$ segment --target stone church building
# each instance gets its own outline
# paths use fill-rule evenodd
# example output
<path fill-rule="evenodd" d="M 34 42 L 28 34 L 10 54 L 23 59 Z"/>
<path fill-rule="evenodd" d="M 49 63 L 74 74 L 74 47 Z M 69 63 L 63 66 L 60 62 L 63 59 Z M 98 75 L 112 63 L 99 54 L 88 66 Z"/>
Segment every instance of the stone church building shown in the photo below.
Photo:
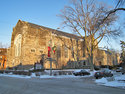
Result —
<path fill-rule="evenodd" d="M 7 59 L 8 63 L 7 62 L 8 67 L 11 67 L 21 65 L 34 65 L 34 63 L 42 61 L 42 62 L 44 61 L 43 67 L 48 68 L 50 67 L 49 61 L 47 61 L 48 53 L 48 47 L 51 47 L 51 56 L 54 60 L 52 64 L 52 67 L 55 68 L 62 68 L 62 66 L 66 66 L 68 61 L 86 60 L 85 53 L 85 52 L 82 47 L 83 47 L 83 39 L 78 36 L 60 31 L 59 31 L 41 26 L 31 23 L 19 20 L 15 27 L 13 29 L 11 41 L 11 46 L 8 50 L 8 55 Z"/>
<path fill-rule="evenodd" d="M 23 66 L 29 66 L 33 67 L 34 64 L 38 62 L 43 64 L 42 65 L 47 69 L 50 68 L 50 64 L 47 58 L 49 54 L 53 59 L 52 67 L 57 69 L 57 68 L 59 69 L 63 67 L 71 66 L 73 63 L 72 68 L 80 67 L 81 68 L 85 65 L 89 65 L 86 54 L 86 50 L 84 48 L 84 42 L 82 38 L 73 34 L 71 34 L 64 32 L 56 30 L 41 26 L 31 23 L 19 20 L 16 25 L 13 29 L 11 41 L 11 46 L 12 47 L 8 48 L 7 55 L 7 65 L 8 67 Z M 75 61 L 79 61 L 80 62 L 71 63 Z M 98 63 L 98 61 L 94 62 L 97 63 Z M 48 51 L 49 49 L 50 51 L 50 52 Z M 29 68 L 31 67 L 26 67 Z"/>

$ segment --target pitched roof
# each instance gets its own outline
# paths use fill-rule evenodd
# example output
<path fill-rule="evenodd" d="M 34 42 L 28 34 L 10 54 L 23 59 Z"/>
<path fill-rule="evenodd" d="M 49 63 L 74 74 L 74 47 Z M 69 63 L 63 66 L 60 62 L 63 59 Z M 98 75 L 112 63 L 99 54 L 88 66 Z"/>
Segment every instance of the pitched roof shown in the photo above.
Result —
<path fill-rule="evenodd" d="M 76 35 L 64 32 L 57 30 L 46 27 L 35 24 L 28 22 L 27 22 L 31 27 L 40 29 L 43 28 L 41 29 L 46 29 L 54 34 L 57 34 L 58 35 L 67 37 L 77 39 L 83 39 L 81 37 Z M 23 22 L 25 22 L 24 20 Z"/>

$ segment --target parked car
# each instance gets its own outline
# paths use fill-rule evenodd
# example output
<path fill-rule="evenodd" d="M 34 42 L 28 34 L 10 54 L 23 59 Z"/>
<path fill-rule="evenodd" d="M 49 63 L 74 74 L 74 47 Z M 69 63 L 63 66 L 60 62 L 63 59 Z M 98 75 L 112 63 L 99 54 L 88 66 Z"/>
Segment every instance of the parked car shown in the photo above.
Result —
<path fill-rule="evenodd" d="M 104 77 L 103 76 L 103 72 L 95 72 L 94 76 L 96 79 Z"/>
<path fill-rule="evenodd" d="M 125 70 L 123 68 L 122 71 L 121 71 L 123 75 L 125 74 Z"/>
<path fill-rule="evenodd" d="M 85 70 L 81 70 L 78 72 L 76 72 L 72 73 L 76 76 L 80 76 L 89 75 L 91 74 L 87 71 Z"/>
<path fill-rule="evenodd" d="M 94 76 L 96 79 L 104 77 L 112 77 L 113 76 L 113 72 L 112 74 L 111 71 L 107 69 L 106 70 L 102 70 L 102 71 L 95 72 Z"/>
<path fill-rule="evenodd" d="M 122 68 L 120 67 L 119 66 L 116 70 L 116 72 L 122 72 Z"/>

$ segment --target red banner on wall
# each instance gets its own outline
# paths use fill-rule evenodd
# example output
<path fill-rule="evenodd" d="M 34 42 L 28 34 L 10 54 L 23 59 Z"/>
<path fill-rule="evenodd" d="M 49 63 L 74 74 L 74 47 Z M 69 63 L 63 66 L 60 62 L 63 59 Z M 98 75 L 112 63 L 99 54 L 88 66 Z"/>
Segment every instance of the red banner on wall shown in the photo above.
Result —
<path fill-rule="evenodd" d="M 48 51 L 51 51 L 51 47 L 48 47 Z"/>
<path fill-rule="evenodd" d="M 48 57 L 50 57 L 50 55 L 51 47 L 48 47 Z"/>

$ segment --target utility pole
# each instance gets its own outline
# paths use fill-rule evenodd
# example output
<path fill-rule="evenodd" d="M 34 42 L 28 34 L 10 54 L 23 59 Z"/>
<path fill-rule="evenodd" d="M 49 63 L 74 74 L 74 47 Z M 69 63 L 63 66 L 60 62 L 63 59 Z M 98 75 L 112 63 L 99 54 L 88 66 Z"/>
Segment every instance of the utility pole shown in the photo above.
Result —
<path fill-rule="evenodd" d="M 52 58 L 50 58 L 50 76 L 52 76 Z"/>

